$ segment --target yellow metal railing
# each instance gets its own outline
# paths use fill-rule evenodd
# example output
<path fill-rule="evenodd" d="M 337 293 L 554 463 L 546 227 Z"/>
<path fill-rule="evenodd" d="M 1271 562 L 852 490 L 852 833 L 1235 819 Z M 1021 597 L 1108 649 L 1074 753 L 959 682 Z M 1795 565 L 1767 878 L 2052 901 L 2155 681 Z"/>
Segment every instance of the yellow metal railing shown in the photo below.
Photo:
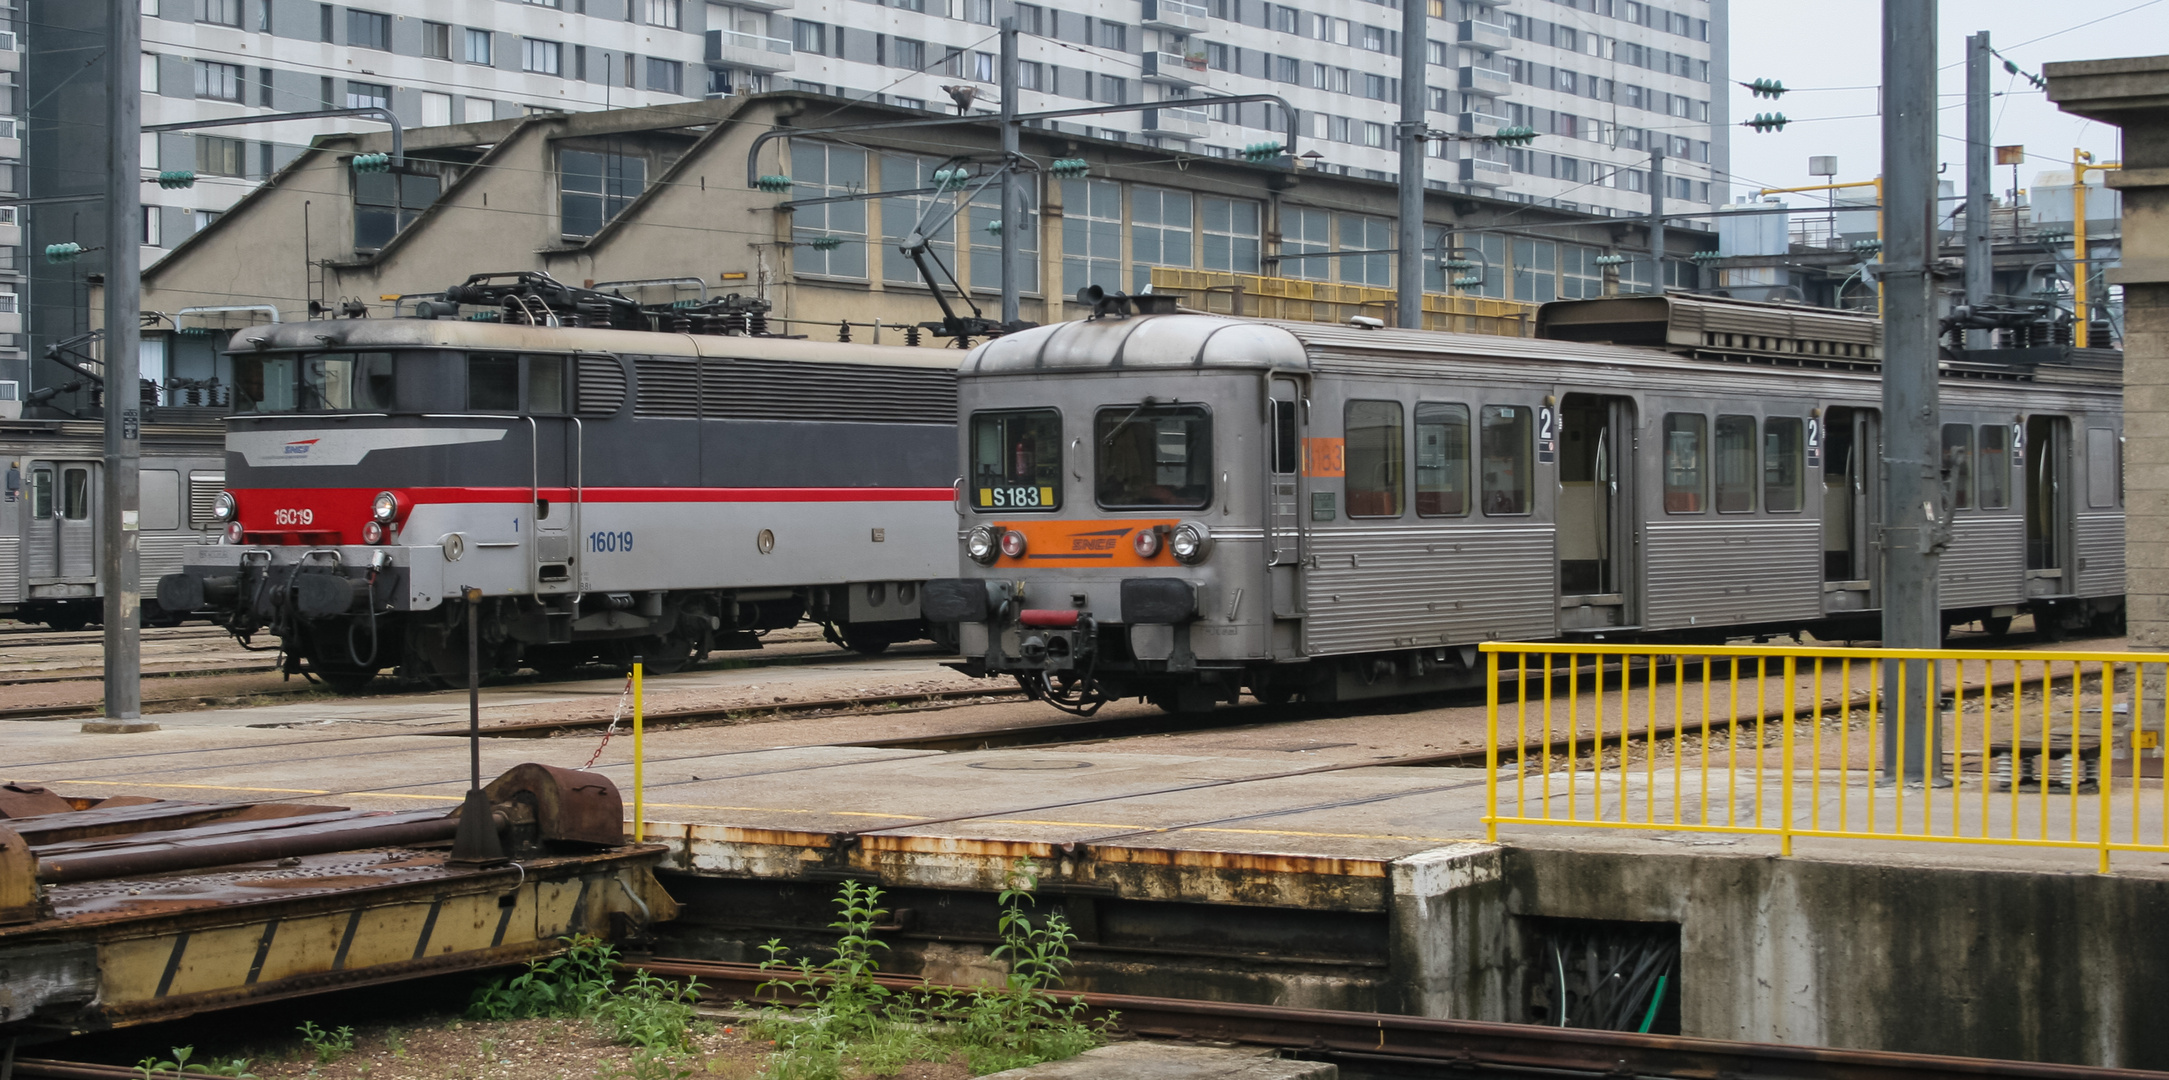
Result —
<path fill-rule="evenodd" d="M 1150 274 L 1154 292 L 1182 294 L 1185 306 L 1217 314 L 1311 322 L 1346 322 L 1351 316 L 1364 315 L 1395 323 L 1396 293 L 1393 289 L 1217 271 L 1200 271 L 1154 267 Z M 1518 337 L 1532 335 L 1538 303 L 1430 292 L 1423 294 L 1423 329 Z"/>
<path fill-rule="evenodd" d="M 1789 855 L 1796 837 L 2091 849 L 2107 873 L 2112 851 L 2169 852 L 2169 788 L 2162 783 L 2163 694 L 2169 686 L 2169 655 L 2119 652 L 1853 649 L 1822 647 L 1522 644 L 1484 643 L 1489 658 L 1486 829 L 1494 841 L 1501 825 L 1768 835 Z"/>

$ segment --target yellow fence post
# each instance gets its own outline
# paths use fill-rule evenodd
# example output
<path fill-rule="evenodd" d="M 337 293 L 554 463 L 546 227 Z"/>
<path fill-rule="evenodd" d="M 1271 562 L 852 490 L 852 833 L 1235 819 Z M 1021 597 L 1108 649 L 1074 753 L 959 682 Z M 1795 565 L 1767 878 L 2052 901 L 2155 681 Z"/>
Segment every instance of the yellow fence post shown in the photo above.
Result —
<path fill-rule="evenodd" d="M 2115 699 L 2114 682 L 2115 664 L 2106 660 L 2100 662 L 2100 708 L 2099 743 L 2097 751 L 2098 849 L 2098 872 L 2105 874 L 2111 872 L 2110 853 L 2114 769 L 2112 751 L 2113 738 L 2112 713 Z M 2135 780 L 2132 786 L 2133 799 L 2137 798 L 2138 786 Z M 2137 752 L 2135 745 L 2131 752 L 2135 765 Z"/>
<path fill-rule="evenodd" d="M 1790 856 L 1793 852 L 1795 722 L 1795 693 L 1796 659 L 1788 655 L 1783 660 L 1782 725 L 1781 737 L 1783 760 L 1780 768 L 1784 790 L 1781 802 L 1781 855 Z"/>
<path fill-rule="evenodd" d="M 1497 838 L 1497 804 L 1499 727 L 1498 706 L 1499 652 L 1490 650 L 1487 661 L 1487 733 L 1486 756 L 1486 802 L 1485 821 L 1487 842 L 1495 842 Z"/>
<path fill-rule="evenodd" d="M 644 841 L 644 736 L 643 663 L 637 657 L 632 664 L 633 698 L 633 779 L 634 794 L 633 817 L 633 839 L 636 844 Z"/>

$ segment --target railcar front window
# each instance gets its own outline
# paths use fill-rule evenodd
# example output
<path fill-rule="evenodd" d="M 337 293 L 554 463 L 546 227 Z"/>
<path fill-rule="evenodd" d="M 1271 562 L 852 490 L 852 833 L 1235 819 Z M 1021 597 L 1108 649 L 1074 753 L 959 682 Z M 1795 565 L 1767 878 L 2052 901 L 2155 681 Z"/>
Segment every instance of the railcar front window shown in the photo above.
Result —
<path fill-rule="evenodd" d="M 1766 508 L 1773 512 L 1796 512 L 1802 508 L 1801 460 L 1804 435 L 1804 423 L 1798 418 L 1772 418 L 1764 422 L 1764 496 Z"/>
<path fill-rule="evenodd" d="M 1204 407 L 1127 405 L 1102 408 L 1095 417 L 1096 501 L 1104 508 L 1158 507 L 1195 509 L 1205 507 L 1211 499 L 1211 420 Z"/>
<path fill-rule="evenodd" d="M 1717 418 L 1715 436 L 1715 506 L 1718 513 L 1750 513 L 1756 508 L 1756 420 L 1751 416 L 1721 416 Z"/>
<path fill-rule="evenodd" d="M 1948 424 L 1942 428 L 1942 446 L 1943 468 L 1948 479 L 1952 508 L 1964 509 L 1972 507 L 1973 481 L 1973 427 L 1962 424 Z"/>
<path fill-rule="evenodd" d="M 1531 415 L 1527 406 L 1484 406 L 1480 416 L 1482 508 L 1487 516 L 1506 516 L 1528 514 L 1530 510 L 1532 484 L 1531 444 Z"/>
<path fill-rule="evenodd" d="M 1061 415 L 1051 410 L 980 412 L 972 417 L 969 479 L 972 505 L 980 512 L 1059 509 L 1061 502 Z"/>
<path fill-rule="evenodd" d="M 1664 466 L 1664 506 L 1668 513 L 1700 513 L 1704 512 L 1705 484 L 1704 476 L 1707 439 L 1707 418 L 1701 415 L 1672 413 L 1665 417 Z"/>
<path fill-rule="evenodd" d="M 2009 430 L 2001 423 L 1980 426 L 1978 449 L 1978 489 L 1980 506 L 1985 509 L 2007 509 L 2009 504 L 2010 461 L 2009 456 Z"/>
<path fill-rule="evenodd" d="M 517 356 L 483 354 L 470 356 L 468 360 L 468 407 L 470 411 L 517 412 L 519 408 L 519 369 Z"/>
<path fill-rule="evenodd" d="M 1467 406 L 1458 404 L 1422 403 L 1416 408 L 1416 512 L 1423 517 L 1461 516 L 1469 513 L 1469 412 Z"/>

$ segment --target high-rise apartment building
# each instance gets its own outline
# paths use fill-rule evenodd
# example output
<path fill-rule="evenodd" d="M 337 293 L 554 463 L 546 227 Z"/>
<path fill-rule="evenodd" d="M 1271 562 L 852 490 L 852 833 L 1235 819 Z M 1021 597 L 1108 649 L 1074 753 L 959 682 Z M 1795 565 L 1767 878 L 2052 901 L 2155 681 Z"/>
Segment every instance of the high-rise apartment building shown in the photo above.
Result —
<path fill-rule="evenodd" d="M 775 89 L 809 90 L 942 111 L 953 107 L 948 87 L 976 87 L 975 111 L 994 108 L 1000 18 L 1019 20 L 1023 111 L 1150 103 L 1157 107 L 1063 122 L 1065 131 L 1222 157 L 1283 136 L 1287 117 L 1272 103 L 1212 104 L 1213 95 L 1277 94 L 1296 108 L 1301 149 L 1313 168 L 1384 180 L 1395 177 L 1403 21 L 1397 3 L 1249 0 L 568 0 L 142 0 L 144 124 L 364 106 L 389 108 L 408 126 L 444 125 L 544 110 L 579 111 Z M 1430 5 L 1425 49 L 1430 128 L 1477 136 L 1508 124 L 1534 127 L 1540 138 L 1522 149 L 1446 139 L 1428 142 L 1427 187 L 1616 215 L 1647 210 L 1651 150 L 1665 150 L 1668 200 L 1721 204 L 1728 146 L 1725 0 L 1413 0 Z M 0 179 L 40 196 L 92 193 L 104 182 L 93 148 L 102 118 L 103 3 L 27 0 L 28 56 L 7 104 L 27 110 L 27 152 Z M 200 179 L 190 190 L 145 185 L 144 265 L 230 207 L 318 132 L 368 126 L 365 120 L 330 119 L 145 135 L 145 171 L 191 169 Z M 13 291 L 7 267 L 32 278 L 32 339 L 0 337 L 0 380 L 28 380 L 24 350 L 90 327 L 82 299 L 90 263 L 50 266 L 18 258 L 0 261 L 0 291 Z M 99 246 L 97 215 L 81 204 L 26 211 L 33 246 L 70 241 Z M 386 237 L 435 196 L 380 179 Z"/>

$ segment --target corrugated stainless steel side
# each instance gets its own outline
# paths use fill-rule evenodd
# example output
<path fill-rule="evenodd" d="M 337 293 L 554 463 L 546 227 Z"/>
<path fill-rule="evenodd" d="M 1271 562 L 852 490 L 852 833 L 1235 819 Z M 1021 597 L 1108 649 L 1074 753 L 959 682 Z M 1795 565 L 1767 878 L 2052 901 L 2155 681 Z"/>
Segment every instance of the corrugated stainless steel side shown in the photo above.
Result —
<path fill-rule="evenodd" d="M 1817 618 L 1821 613 L 1821 558 L 1819 522 L 1812 520 L 1782 521 L 1653 522 L 1645 526 L 1645 563 L 1649 567 L 1643 626 L 1653 629 Z"/>
<path fill-rule="evenodd" d="M 1960 513 L 1953 527 L 1953 539 L 1940 559 L 1939 600 L 1944 608 L 1978 605 L 2015 603 L 2024 599 L 2024 519 L 2022 515 L 1986 516 Z"/>
<path fill-rule="evenodd" d="M 1315 530 L 1309 538 L 1315 564 L 1306 571 L 1305 648 L 1315 655 L 1481 641 L 1547 638 L 1555 632 L 1553 567 L 1554 531 L 1548 524 L 1481 527 L 1359 527 Z"/>
<path fill-rule="evenodd" d="M 2126 588 L 2125 523 L 2122 513 L 2105 514 L 2081 514 L 2076 517 L 2076 545 L 2079 562 L 2078 593 L 2084 596 L 2111 596 L 2123 594 Z"/>
<path fill-rule="evenodd" d="M 28 591 L 27 577 L 51 578 L 58 575 L 56 539 L 52 520 L 25 522 L 24 555 L 25 595 Z"/>
<path fill-rule="evenodd" d="M 184 530 L 168 532 L 142 532 L 139 537 L 139 553 L 140 579 L 145 595 L 155 595 L 157 579 L 166 574 L 181 572 L 187 547 L 208 543 L 205 534 Z"/>
<path fill-rule="evenodd" d="M 0 538 L 0 603 L 19 603 L 23 596 L 23 578 L 22 547 L 20 537 L 6 536 Z"/>

